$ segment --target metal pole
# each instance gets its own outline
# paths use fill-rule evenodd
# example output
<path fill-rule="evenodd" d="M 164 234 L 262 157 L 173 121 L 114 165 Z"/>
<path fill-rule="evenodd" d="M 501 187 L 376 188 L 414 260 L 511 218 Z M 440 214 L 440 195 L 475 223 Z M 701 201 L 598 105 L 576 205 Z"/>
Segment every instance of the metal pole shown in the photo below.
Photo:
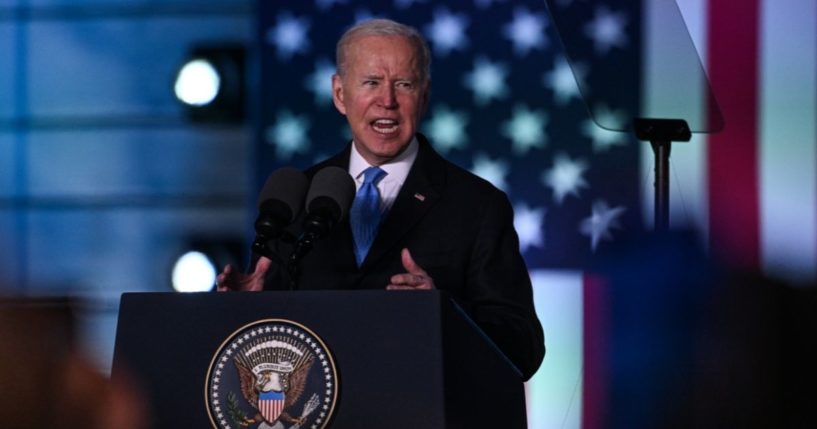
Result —
<path fill-rule="evenodd" d="M 655 158 L 655 205 L 654 220 L 656 232 L 667 232 L 669 228 L 669 160 L 671 148 L 671 141 L 650 141 L 652 146 Z"/>

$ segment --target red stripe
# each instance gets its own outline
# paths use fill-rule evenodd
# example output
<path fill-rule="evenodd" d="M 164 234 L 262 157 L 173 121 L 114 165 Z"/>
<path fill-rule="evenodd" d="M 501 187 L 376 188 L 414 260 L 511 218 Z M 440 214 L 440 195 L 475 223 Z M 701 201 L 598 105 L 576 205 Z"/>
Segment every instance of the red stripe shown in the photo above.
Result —
<path fill-rule="evenodd" d="M 607 427 L 608 407 L 607 389 L 609 360 L 608 333 L 607 329 L 610 325 L 609 314 L 609 308 L 610 302 L 607 295 L 607 285 L 601 277 L 585 273 L 583 277 L 583 369 L 582 406 L 581 425 L 582 429 L 601 429 Z"/>
<path fill-rule="evenodd" d="M 707 147 L 710 231 L 710 240 L 713 254 L 732 264 L 746 268 L 759 268 L 759 234 L 758 128 L 759 10 L 759 0 L 710 0 L 708 4 L 708 70 L 713 89 L 724 117 L 725 127 L 722 132 L 710 136 Z M 714 113 L 710 110 L 709 121 L 714 122 Z"/>
<path fill-rule="evenodd" d="M 273 422 L 278 418 L 282 411 L 284 402 L 283 400 L 259 400 L 259 411 L 268 421 Z"/>

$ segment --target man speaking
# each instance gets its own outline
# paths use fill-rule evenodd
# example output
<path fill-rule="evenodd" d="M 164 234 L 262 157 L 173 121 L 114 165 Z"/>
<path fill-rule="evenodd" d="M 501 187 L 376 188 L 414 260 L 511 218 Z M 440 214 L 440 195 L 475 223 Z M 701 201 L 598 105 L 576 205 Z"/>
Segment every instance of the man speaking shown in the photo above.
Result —
<path fill-rule="evenodd" d="M 390 20 L 372 19 L 350 28 L 338 41 L 336 53 L 337 74 L 332 77 L 333 103 L 347 119 L 353 139 L 340 153 L 306 170 L 309 179 L 329 167 L 338 167 L 352 175 L 357 191 L 347 215 L 298 260 L 297 284 L 300 289 L 373 289 L 406 290 L 439 289 L 447 291 L 520 370 L 525 381 L 536 372 L 545 354 L 544 335 L 533 306 L 531 282 L 519 249 L 518 237 L 513 227 L 513 211 L 506 195 L 486 181 L 443 159 L 417 130 L 428 103 L 430 91 L 430 54 L 427 44 L 415 29 Z M 260 256 L 248 275 L 227 266 L 217 279 L 217 290 L 261 290 L 286 289 L 294 274 L 277 258 Z M 275 255 L 291 255 L 296 244 L 276 239 Z"/>

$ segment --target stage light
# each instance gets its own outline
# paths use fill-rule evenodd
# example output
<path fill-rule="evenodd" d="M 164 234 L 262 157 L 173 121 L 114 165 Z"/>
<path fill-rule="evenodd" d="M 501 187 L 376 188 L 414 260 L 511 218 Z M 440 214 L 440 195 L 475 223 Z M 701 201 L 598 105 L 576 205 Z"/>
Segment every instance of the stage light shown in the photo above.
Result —
<path fill-rule="evenodd" d="M 171 285 L 174 290 L 180 292 L 205 292 L 213 289 L 216 277 L 221 270 L 228 264 L 239 270 L 243 265 L 243 249 L 247 245 L 241 240 L 234 239 L 202 238 L 197 237 L 186 241 L 176 259 L 172 261 L 170 276 Z"/>
<path fill-rule="evenodd" d="M 245 114 L 245 68 L 245 48 L 238 46 L 201 46 L 191 49 L 187 60 L 178 70 L 173 87 L 175 96 L 182 104 L 189 119 L 194 122 L 227 123 L 235 123 L 243 121 Z"/>
<path fill-rule="evenodd" d="M 215 283 L 217 272 L 214 262 L 203 253 L 196 251 L 190 251 L 179 257 L 174 266 L 172 272 L 172 284 L 174 289 L 179 292 L 205 292 L 211 290 Z"/>
<path fill-rule="evenodd" d="M 178 75 L 174 88 L 176 97 L 184 103 L 193 106 L 204 106 L 213 101 L 216 97 L 220 89 L 221 81 L 220 77 L 213 64 L 206 60 L 202 59 L 194 59 L 183 66 Z"/>

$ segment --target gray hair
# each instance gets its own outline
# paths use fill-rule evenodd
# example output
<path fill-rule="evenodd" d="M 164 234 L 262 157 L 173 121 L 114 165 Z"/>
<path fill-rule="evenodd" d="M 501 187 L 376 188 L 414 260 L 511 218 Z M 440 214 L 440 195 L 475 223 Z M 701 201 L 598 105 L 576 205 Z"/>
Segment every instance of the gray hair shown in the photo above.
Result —
<path fill-rule="evenodd" d="M 408 40 L 414 47 L 418 55 L 419 62 L 418 67 L 421 73 L 420 80 L 425 83 L 429 81 L 430 77 L 430 70 L 431 56 L 429 48 L 425 40 L 422 36 L 415 28 L 387 19 L 371 19 L 357 24 L 348 29 L 341 37 L 336 46 L 336 63 L 338 76 L 345 76 L 347 66 L 346 62 L 347 52 L 352 42 L 357 38 L 369 36 L 389 36 L 402 37 Z"/>

